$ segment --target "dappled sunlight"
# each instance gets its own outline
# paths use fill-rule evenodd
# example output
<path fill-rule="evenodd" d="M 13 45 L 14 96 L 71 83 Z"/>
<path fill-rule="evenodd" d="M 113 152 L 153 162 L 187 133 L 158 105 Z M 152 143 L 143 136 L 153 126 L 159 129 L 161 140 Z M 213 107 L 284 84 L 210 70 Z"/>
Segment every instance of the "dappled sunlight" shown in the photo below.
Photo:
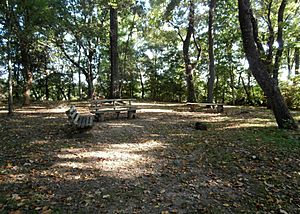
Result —
<path fill-rule="evenodd" d="M 22 109 L 15 111 L 18 113 L 23 113 L 27 114 L 36 113 L 65 113 L 66 109 L 62 108 L 55 108 L 51 109 Z"/>
<path fill-rule="evenodd" d="M 69 149 L 62 149 L 60 154 L 57 155 L 61 161 L 57 163 L 52 167 L 57 168 L 70 168 L 84 170 L 100 170 L 104 173 L 109 171 L 109 176 L 113 177 L 130 178 L 140 176 L 147 171 L 147 173 L 155 173 L 155 172 L 145 168 L 145 164 L 149 165 L 150 164 L 155 161 L 156 162 L 155 158 L 148 154 L 143 154 L 151 150 L 164 148 L 164 145 L 159 141 L 150 140 L 140 143 L 134 144 L 130 143 L 107 145 L 101 150 L 93 150 L 73 148 Z"/>
<path fill-rule="evenodd" d="M 117 144 L 113 144 L 109 146 L 109 149 L 121 150 L 128 151 L 128 148 L 130 148 L 131 152 L 134 151 L 147 151 L 152 150 L 158 148 L 165 148 L 165 144 L 164 146 L 161 142 L 153 140 L 147 140 L 147 141 L 140 143 L 131 144 L 129 143 Z"/>
<path fill-rule="evenodd" d="M 49 141 L 45 140 L 34 140 L 36 141 L 32 141 L 28 144 L 31 145 L 42 145 L 49 144 Z"/>
<path fill-rule="evenodd" d="M 170 113 L 175 111 L 168 109 L 142 109 L 137 111 L 139 112 L 137 113 Z"/>
<path fill-rule="evenodd" d="M 120 128 L 126 126 L 128 126 L 134 128 L 143 128 L 143 126 L 138 125 L 130 123 L 123 122 L 119 122 L 113 123 L 114 122 L 110 122 L 105 125 L 107 125 L 112 128 Z"/>
<path fill-rule="evenodd" d="M 146 103 L 141 102 L 137 103 L 139 106 L 146 107 L 156 106 L 171 107 L 182 106 L 186 106 L 186 103 L 152 103 L 148 102 Z"/>
<path fill-rule="evenodd" d="M 29 177 L 28 179 L 28 174 L 20 173 L 15 174 L 11 173 L 7 175 L 8 179 L 2 180 L 1 179 L 1 175 L 0 178 L 0 184 L 10 184 L 23 183 L 27 181 L 28 181 Z M 3 177 L 4 179 L 4 176 Z"/>
<path fill-rule="evenodd" d="M 169 136 L 174 137 L 187 137 L 191 135 L 189 134 L 184 133 L 181 133 L 177 134 L 169 134 Z"/>
<path fill-rule="evenodd" d="M 259 123 L 251 122 L 251 121 L 247 123 L 240 123 L 236 122 L 238 123 L 229 124 L 226 126 L 220 127 L 215 129 L 218 130 L 222 130 L 233 129 L 250 128 L 259 128 L 272 127 L 276 124 L 272 122 L 263 122 Z"/>

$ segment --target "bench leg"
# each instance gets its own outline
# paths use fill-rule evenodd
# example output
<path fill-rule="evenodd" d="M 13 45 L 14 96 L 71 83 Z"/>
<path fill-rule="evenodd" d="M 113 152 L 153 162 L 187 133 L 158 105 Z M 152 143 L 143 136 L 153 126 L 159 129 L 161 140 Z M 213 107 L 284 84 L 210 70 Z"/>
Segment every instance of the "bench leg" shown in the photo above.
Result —
<path fill-rule="evenodd" d="M 120 111 L 116 111 L 116 115 L 117 119 L 119 119 Z"/>
<path fill-rule="evenodd" d="M 130 119 L 136 118 L 135 117 L 136 110 L 130 110 L 129 112 L 128 110 L 127 118 Z"/>
<path fill-rule="evenodd" d="M 96 113 L 95 116 L 96 121 L 99 122 L 99 121 L 102 122 L 104 121 L 104 113 Z"/>

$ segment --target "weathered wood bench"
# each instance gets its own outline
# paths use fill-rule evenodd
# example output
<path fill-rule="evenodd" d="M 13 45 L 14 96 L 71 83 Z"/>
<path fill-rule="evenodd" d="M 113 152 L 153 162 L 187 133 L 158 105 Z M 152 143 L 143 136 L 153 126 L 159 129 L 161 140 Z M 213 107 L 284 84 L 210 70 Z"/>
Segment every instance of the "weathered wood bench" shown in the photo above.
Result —
<path fill-rule="evenodd" d="M 67 114 L 68 118 L 72 125 L 74 125 L 78 128 L 89 128 L 93 126 L 94 125 L 93 120 L 94 122 L 94 115 L 86 115 L 80 114 L 77 110 L 75 106 L 71 106 L 69 110 L 66 111 L 66 116 Z"/>
<path fill-rule="evenodd" d="M 91 108 L 91 113 L 95 114 L 95 119 L 98 121 L 104 121 L 104 115 L 111 112 L 116 114 L 116 117 L 119 118 L 120 113 L 123 112 L 127 112 L 127 118 L 130 119 L 135 118 L 137 107 L 132 105 L 132 101 L 134 101 L 134 99 L 103 99 L 101 100 L 92 100 L 90 110 Z"/>
<path fill-rule="evenodd" d="M 222 103 L 187 103 L 187 106 L 192 110 L 190 111 L 195 111 L 195 108 L 200 106 L 201 107 L 206 107 L 216 109 L 218 113 L 220 113 L 224 112 L 224 104 Z"/>

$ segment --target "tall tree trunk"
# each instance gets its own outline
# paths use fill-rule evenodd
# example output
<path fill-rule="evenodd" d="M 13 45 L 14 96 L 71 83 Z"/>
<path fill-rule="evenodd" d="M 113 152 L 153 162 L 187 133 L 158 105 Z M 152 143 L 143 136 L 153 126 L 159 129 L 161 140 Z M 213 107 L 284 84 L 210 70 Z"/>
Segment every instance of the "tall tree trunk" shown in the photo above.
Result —
<path fill-rule="evenodd" d="M 194 30 L 194 25 L 195 17 L 194 19 L 195 13 L 195 5 L 193 1 L 194 0 L 190 0 L 189 3 L 190 3 L 189 10 L 189 23 L 188 25 L 186 37 L 184 41 L 183 42 L 183 53 L 185 65 L 186 78 L 187 86 L 187 101 L 190 102 L 196 102 L 194 85 L 193 77 L 193 73 L 194 65 L 192 65 L 189 54 L 189 50 L 192 34 Z"/>
<path fill-rule="evenodd" d="M 234 73 L 233 66 L 231 66 L 230 73 L 230 82 L 229 84 L 231 89 L 232 99 L 232 104 L 235 105 L 236 96 L 235 95 L 235 77 Z"/>
<path fill-rule="evenodd" d="M 269 100 L 279 128 L 292 129 L 299 128 L 291 115 L 282 95 L 278 86 L 276 82 L 270 75 L 267 71 L 267 67 L 260 58 L 258 50 L 255 41 L 253 32 L 254 32 L 253 24 L 251 21 L 251 15 L 249 12 L 251 8 L 249 0 L 238 0 L 239 12 L 239 18 L 240 26 L 242 33 L 242 37 L 244 49 L 247 58 L 249 63 L 249 67 L 253 75 Z"/>
<path fill-rule="evenodd" d="M 144 99 L 145 93 L 144 84 L 142 76 L 142 74 L 140 71 L 140 82 L 142 90 L 142 99 Z"/>
<path fill-rule="evenodd" d="M 11 36 L 12 24 L 11 17 L 12 13 L 12 9 L 10 5 L 8 0 L 6 0 L 7 11 L 7 16 L 6 18 L 8 27 L 7 44 L 7 51 L 8 69 L 8 109 L 8 114 L 11 115 L 13 114 L 13 94 L 12 71 L 12 65 L 11 46 Z"/>
<path fill-rule="evenodd" d="M 214 12 L 216 4 L 216 0 L 211 0 L 210 3 L 209 11 L 208 30 L 208 41 L 209 45 L 208 49 L 209 57 L 209 71 L 208 86 L 208 90 L 207 101 L 210 103 L 214 102 L 213 101 L 213 96 L 214 86 L 215 76 L 214 51 L 214 32 L 213 28 L 214 20 Z"/>
<path fill-rule="evenodd" d="M 286 53 L 287 59 L 288 73 L 288 78 L 287 76 L 288 80 L 290 80 L 291 76 L 292 72 L 291 74 L 292 70 L 291 56 L 291 52 L 290 48 L 287 48 L 287 55 Z"/>
<path fill-rule="evenodd" d="M 299 69 L 300 65 L 300 56 L 299 58 L 300 53 L 299 49 L 300 49 L 298 46 L 297 48 L 296 46 L 294 55 L 295 65 L 295 75 L 299 75 L 300 73 Z M 299 42 L 299 36 L 297 39 L 297 42 Z"/>
<path fill-rule="evenodd" d="M 93 82 L 94 78 L 93 71 L 93 63 L 92 65 L 93 58 L 95 51 L 91 48 L 89 48 L 88 53 L 88 67 L 87 74 L 85 75 L 87 79 L 88 87 L 88 97 L 90 100 L 93 96 L 94 92 L 94 87 Z"/>
<path fill-rule="evenodd" d="M 48 102 L 49 98 L 49 74 L 46 73 L 45 82 L 45 91 L 46 99 Z"/>
<path fill-rule="evenodd" d="M 283 51 L 284 47 L 283 32 L 283 26 L 284 28 L 283 21 L 284 12 L 287 2 L 287 0 L 282 0 L 278 13 L 278 27 L 277 38 L 278 48 L 276 53 L 274 66 L 273 73 L 273 77 L 276 82 L 277 85 L 278 83 L 278 73 L 282 56 Z"/>
<path fill-rule="evenodd" d="M 30 105 L 30 103 L 31 97 L 30 99 L 31 90 L 33 82 L 33 78 L 32 71 L 31 73 L 29 62 L 30 64 L 30 57 L 28 51 L 27 44 L 21 44 L 21 59 L 23 68 L 23 72 L 25 83 L 23 91 L 24 105 Z"/>
<path fill-rule="evenodd" d="M 117 9 L 112 6 L 110 8 L 110 52 L 111 70 L 111 74 L 110 93 L 110 97 L 113 98 L 119 98 L 120 95 L 119 90 L 120 90 L 119 85 L 119 77 L 118 58 L 118 26 L 117 13 Z"/>
<path fill-rule="evenodd" d="M 249 80 L 247 85 L 246 85 L 243 77 L 240 75 L 241 82 L 243 87 L 246 94 L 246 99 L 247 103 L 251 103 L 252 98 L 251 97 L 250 89 L 249 84 Z"/>
<path fill-rule="evenodd" d="M 79 99 L 82 99 L 82 93 L 81 78 L 81 70 L 79 66 L 78 68 L 78 91 Z M 81 55 L 81 50 L 79 46 L 79 50 L 78 63 L 76 64 L 80 65 Z"/>

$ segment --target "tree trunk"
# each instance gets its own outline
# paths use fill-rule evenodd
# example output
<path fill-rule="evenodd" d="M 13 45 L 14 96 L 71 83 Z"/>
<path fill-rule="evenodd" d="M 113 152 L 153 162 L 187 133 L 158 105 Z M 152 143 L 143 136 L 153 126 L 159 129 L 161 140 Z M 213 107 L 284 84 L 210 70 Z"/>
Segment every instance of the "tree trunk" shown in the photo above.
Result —
<path fill-rule="evenodd" d="M 299 55 L 300 55 L 299 47 L 297 47 L 296 46 L 294 55 L 295 65 L 295 75 L 299 75 L 300 73 L 299 74 L 300 59 Z M 297 38 L 298 43 L 299 42 L 299 38 Z"/>
<path fill-rule="evenodd" d="M 88 86 L 88 99 L 91 99 L 93 97 L 94 91 L 94 87 L 93 82 L 94 78 L 93 71 L 93 63 L 92 65 L 93 58 L 95 51 L 96 50 L 94 50 L 90 47 L 89 46 L 88 55 L 88 67 L 87 74 L 85 75 L 87 80 Z"/>
<path fill-rule="evenodd" d="M 6 19 L 7 19 L 8 30 L 7 43 L 7 51 L 8 69 L 8 108 L 8 114 L 11 115 L 13 114 L 13 93 L 12 70 L 12 66 L 11 47 L 11 34 L 12 24 L 11 20 L 12 10 L 8 0 L 6 0 L 7 11 L 8 11 Z"/>
<path fill-rule="evenodd" d="M 117 13 L 117 9 L 111 6 L 110 9 L 110 52 L 111 70 L 111 74 L 110 93 L 110 97 L 113 98 L 119 98 L 120 95 L 119 90 L 120 90 L 119 85 L 119 77 L 118 58 L 118 26 Z"/>
<path fill-rule="evenodd" d="M 24 105 L 30 105 L 31 98 L 30 98 L 32 86 L 33 81 L 33 77 L 32 73 L 30 69 L 29 62 L 29 57 L 26 49 L 22 49 L 21 51 L 22 53 L 23 51 L 22 56 L 23 74 L 25 78 L 25 85 L 23 91 L 23 99 Z"/>
<path fill-rule="evenodd" d="M 82 97 L 82 93 L 81 78 L 81 70 L 79 66 L 78 69 L 78 92 L 79 98 L 81 101 Z M 80 65 L 81 55 L 81 50 L 79 46 L 79 50 L 78 63 L 76 64 Z"/>
<path fill-rule="evenodd" d="M 231 66 L 230 73 L 230 84 L 229 84 L 231 89 L 232 99 L 232 104 L 235 105 L 236 96 L 235 95 L 235 78 L 233 68 L 233 66 Z"/>
<path fill-rule="evenodd" d="M 208 49 L 209 57 L 209 71 L 208 86 L 208 90 L 207 101 L 210 103 L 214 102 L 213 101 L 213 96 L 214 86 L 215 76 L 214 51 L 214 34 L 213 30 L 214 18 L 214 12 L 216 4 L 216 0 L 211 0 L 210 3 L 209 16 L 208 25 L 208 41 L 209 45 Z"/>
<path fill-rule="evenodd" d="M 287 55 L 286 53 L 287 59 L 288 73 L 288 77 L 287 77 L 289 81 L 291 77 L 292 68 L 291 57 L 291 53 L 290 48 L 287 48 Z"/>
<path fill-rule="evenodd" d="M 46 74 L 45 81 L 45 91 L 46 99 L 48 102 L 49 98 L 49 76 L 50 75 Z"/>
<path fill-rule="evenodd" d="M 262 61 L 259 56 L 259 53 L 254 39 L 253 28 L 249 11 L 251 11 L 251 8 L 249 0 L 238 0 L 239 12 L 239 18 L 240 26 L 242 33 L 242 37 L 244 49 L 247 58 L 249 63 L 249 67 L 253 75 L 269 100 L 279 128 L 292 129 L 298 128 L 298 127 L 290 113 L 278 86 L 277 85 L 275 80 L 271 77 L 267 71 L 267 67 Z"/>
<path fill-rule="evenodd" d="M 195 96 L 195 92 L 193 78 L 193 71 L 194 67 L 191 62 L 189 55 L 189 50 L 191 38 L 192 34 L 194 30 L 194 27 L 195 5 L 193 1 L 194 0 L 190 0 L 189 22 L 187 30 L 187 34 L 185 39 L 183 42 L 183 54 L 184 58 L 186 75 L 187 89 L 187 101 L 190 102 L 194 102 L 196 101 Z"/>
<path fill-rule="evenodd" d="M 274 66 L 273 73 L 273 77 L 276 82 L 277 86 L 278 84 L 278 73 L 282 56 L 283 51 L 284 47 L 283 32 L 283 20 L 284 12 L 287 2 L 287 0 L 282 0 L 278 13 L 278 27 L 277 38 L 278 48 L 276 53 Z"/>

